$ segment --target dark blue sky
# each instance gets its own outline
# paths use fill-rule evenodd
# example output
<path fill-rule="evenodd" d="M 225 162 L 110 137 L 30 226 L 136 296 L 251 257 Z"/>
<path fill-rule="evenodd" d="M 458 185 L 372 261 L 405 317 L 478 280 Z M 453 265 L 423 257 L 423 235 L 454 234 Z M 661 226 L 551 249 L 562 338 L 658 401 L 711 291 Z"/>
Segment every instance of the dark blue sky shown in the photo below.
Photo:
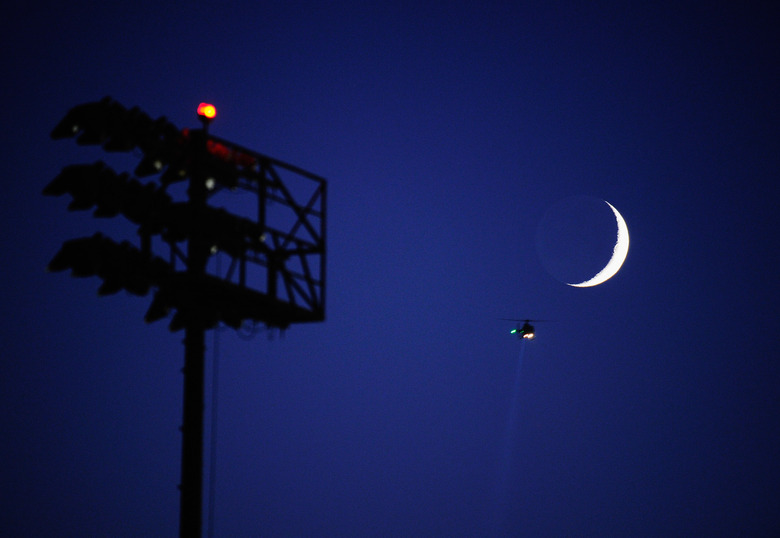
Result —
<path fill-rule="evenodd" d="M 134 238 L 129 222 L 66 211 L 68 200 L 40 195 L 64 165 L 108 158 L 118 170 L 131 170 L 137 160 L 49 139 L 49 132 L 72 106 L 108 95 L 185 127 L 196 127 L 195 106 L 205 100 L 219 108 L 212 133 L 328 178 L 328 318 L 321 324 L 293 326 L 283 338 L 243 340 L 228 328 L 208 337 L 208 375 L 217 356 L 219 371 L 215 536 L 552 536 L 770 536 L 780 531 L 780 395 L 780 355 L 777 350 L 780 142 L 780 21 L 771 3 L 672 3 L 638 8 L 625 2 L 451 3 L 201 3 L 187 8 L 78 2 L 57 8 L 34 1 L 6 8 L 2 38 L 4 197 L 2 220 L 4 234 L 1 408 L 0 534 L 7 536 L 175 536 L 178 528 L 183 346 L 163 321 L 147 326 L 142 319 L 151 297 L 96 296 L 99 281 L 43 271 L 63 241 L 101 231 L 117 240 Z M 537 229 L 549 207 L 574 194 L 605 198 L 625 216 L 632 239 L 628 257 L 617 277 L 592 289 L 569 288 L 547 273 L 537 252 Z M 525 349 L 520 377 L 515 376 L 521 346 L 502 317 L 552 318 Z"/>

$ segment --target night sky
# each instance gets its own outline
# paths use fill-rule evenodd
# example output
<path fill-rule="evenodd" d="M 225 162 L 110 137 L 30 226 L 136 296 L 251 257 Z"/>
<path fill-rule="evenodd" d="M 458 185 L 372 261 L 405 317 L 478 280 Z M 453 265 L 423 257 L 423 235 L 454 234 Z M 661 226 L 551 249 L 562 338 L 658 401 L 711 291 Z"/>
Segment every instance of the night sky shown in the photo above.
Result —
<path fill-rule="evenodd" d="M 509 2 L 195 2 L 189 7 L 164 7 L 159 2 L 50 4 L 32 1 L 4 8 L 2 43 L 3 162 L 2 367 L 0 374 L 0 536 L 176 536 L 178 531 L 182 404 L 183 332 L 171 333 L 165 320 L 147 325 L 143 319 L 152 296 L 96 296 L 100 280 L 44 270 L 64 241 L 100 232 L 117 240 L 138 240 L 131 222 L 66 210 L 70 197 L 45 197 L 40 193 L 65 165 L 106 160 L 118 171 L 132 171 L 139 157 L 49 139 L 49 133 L 71 107 L 108 96 L 184 127 L 199 127 L 194 109 L 204 100 L 219 110 L 210 132 L 328 179 L 327 308 L 324 323 L 294 325 L 284 333 L 261 330 L 251 339 L 228 328 L 207 333 L 206 500 L 212 445 L 217 447 L 211 523 L 214 536 L 776 536 L 780 529 L 780 356 L 778 352 L 780 219 L 780 18 L 773 2 L 527 2 L 511 7 Z M 599 287 L 571 288 L 551 273 L 545 221 L 572 196 L 596 197 L 616 206 L 628 224 L 632 247 L 619 274 Z M 604 265 L 616 232 L 596 217 L 580 225 Z M 508 334 L 515 324 L 498 318 L 545 319 L 531 343 Z M 214 364 L 218 365 L 216 438 L 210 432 Z"/>

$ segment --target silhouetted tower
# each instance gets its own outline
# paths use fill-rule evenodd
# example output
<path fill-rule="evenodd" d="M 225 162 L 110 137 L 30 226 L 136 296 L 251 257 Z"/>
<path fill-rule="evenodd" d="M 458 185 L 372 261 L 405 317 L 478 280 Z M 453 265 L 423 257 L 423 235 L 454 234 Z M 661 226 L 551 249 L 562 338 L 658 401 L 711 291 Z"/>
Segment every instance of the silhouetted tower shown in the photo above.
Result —
<path fill-rule="evenodd" d="M 175 312 L 169 326 L 171 331 L 185 330 L 180 519 L 180 537 L 200 537 L 202 524 L 202 495 L 205 332 L 221 323 L 237 329 L 249 321 L 283 329 L 294 323 L 324 321 L 326 180 L 301 169 L 208 134 L 208 127 L 216 112 L 212 105 L 202 104 L 198 109 L 203 128 L 180 130 L 163 117 L 154 120 L 135 107 L 129 110 L 108 97 L 101 100 L 73 107 L 51 133 L 53 139 L 75 137 L 78 145 L 100 145 L 109 152 L 139 149 L 143 155 L 134 173 L 139 177 L 159 175 L 159 184 L 142 182 L 126 173 L 118 174 L 101 161 L 88 165 L 69 165 L 42 191 L 48 195 L 72 194 L 69 210 L 95 209 L 94 217 L 111 217 L 121 214 L 138 226 L 139 248 L 126 241 L 117 243 L 101 234 L 66 241 L 47 267 L 53 271 L 70 269 L 76 277 L 98 276 L 104 280 L 97 293 L 103 295 L 124 290 L 142 296 L 155 289 L 154 297 L 144 319 L 149 323 Z M 208 203 L 223 190 L 250 192 L 258 198 L 254 217 L 238 216 Z M 225 275 L 209 273 L 209 259 L 219 251 L 232 258 Z M 187 200 L 177 202 L 167 191 L 169 184 L 187 181 Z M 156 243 L 167 246 L 168 260 L 154 254 Z"/>

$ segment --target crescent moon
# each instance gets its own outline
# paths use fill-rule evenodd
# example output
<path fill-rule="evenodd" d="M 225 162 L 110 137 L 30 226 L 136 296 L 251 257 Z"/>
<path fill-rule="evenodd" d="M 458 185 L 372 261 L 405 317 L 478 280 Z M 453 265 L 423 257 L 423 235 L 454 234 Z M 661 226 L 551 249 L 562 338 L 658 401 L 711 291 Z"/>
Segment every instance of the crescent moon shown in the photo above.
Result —
<path fill-rule="evenodd" d="M 612 257 L 604 268 L 589 280 L 577 284 L 567 283 L 567 284 L 574 287 L 591 287 L 601 284 L 611 278 L 619 271 L 627 256 L 629 247 L 629 236 L 627 224 L 615 207 L 605 201 L 613 212 L 617 222 L 617 239 L 613 251 Z"/>

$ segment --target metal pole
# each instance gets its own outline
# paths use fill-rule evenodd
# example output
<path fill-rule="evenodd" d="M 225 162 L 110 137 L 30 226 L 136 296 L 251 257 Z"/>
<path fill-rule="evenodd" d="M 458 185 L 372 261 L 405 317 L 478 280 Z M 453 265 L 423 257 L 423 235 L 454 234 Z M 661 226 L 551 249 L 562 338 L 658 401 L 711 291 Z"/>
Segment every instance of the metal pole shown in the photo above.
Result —
<path fill-rule="evenodd" d="M 197 323 L 190 322 L 185 330 L 185 352 L 183 410 L 181 480 L 180 491 L 180 538 L 200 538 L 201 532 L 203 446 L 204 382 L 205 329 Z"/>
<path fill-rule="evenodd" d="M 185 352 L 183 405 L 180 527 L 180 538 L 200 538 L 202 525 L 202 494 L 204 397 L 206 306 L 198 303 L 196 299 L 205 276 L 210 247 L 196 230 L 188 240 L 187 273 L 191 306 L 187 315 L 184 344 Z M 207 193 L 206 180 L 198 164 L 199 157 L 206 152 L 206 128 L 192 134 L 196 138 L 192 140 L 194 166 L 190 174 L 190 182 L 188 191 L 190 208 L 193 215 L 198 215 L 198 210 L 207 206 Z"/>

